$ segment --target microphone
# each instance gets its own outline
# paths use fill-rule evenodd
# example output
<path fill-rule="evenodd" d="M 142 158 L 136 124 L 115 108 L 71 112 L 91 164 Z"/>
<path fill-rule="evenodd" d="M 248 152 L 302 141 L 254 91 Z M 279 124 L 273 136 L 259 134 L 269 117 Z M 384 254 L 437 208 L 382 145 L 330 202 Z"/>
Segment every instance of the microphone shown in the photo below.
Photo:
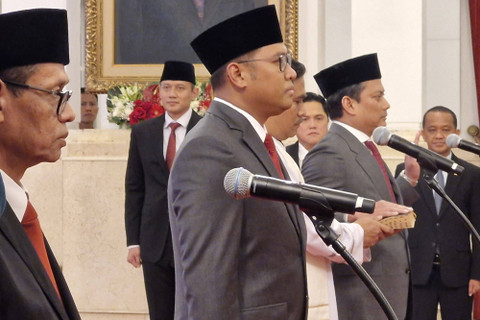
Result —
<path fill-rule="evenodd" d="M 334 211 L 346 213 L 353 213 L 357 211 L 370 213 L 374 211 L 375 204 L 375 200 L 360 197 L 356 194 L 308 184 L 300 184 L 289 181 L 259 175 L 255 175 L 241 167 L 232 169 L 225 175 L 224 182 L 225 191 L 231 196 L 236 199 L 243 199 L 251 196 L 298 204 L 301 209 L 310 209 L 330 212 Z"/>
<path fill-rule="evenodd" d="M 463 172 L 464 168 L 453 161 L 427 149 L 421 147 L 410 142 L 405 139 L 393 134 L 385 127 L 380 126 L 373 131 L 372 139 L 379 145 L 386 145 L 401 152 L 411 156 L 417 159 L 422 166 L 424 164 L 420 160 L 428 158 L 429 162 L 425 163 L 436 168 L 428 168 L 435 171 L 442 170 L 446 172 L 452 172 L 456 174 L 460 174 Z"/>
<path fill-rule="evenodd" d="M 447 136 L 446 140 L 446 144 L 451 148 L 458 148 L 480 155 L 480 145 L 477 144 L 469 141 L 467 141 L 459 137 L 459 136 L 455 134 L 451 134 Z"/>

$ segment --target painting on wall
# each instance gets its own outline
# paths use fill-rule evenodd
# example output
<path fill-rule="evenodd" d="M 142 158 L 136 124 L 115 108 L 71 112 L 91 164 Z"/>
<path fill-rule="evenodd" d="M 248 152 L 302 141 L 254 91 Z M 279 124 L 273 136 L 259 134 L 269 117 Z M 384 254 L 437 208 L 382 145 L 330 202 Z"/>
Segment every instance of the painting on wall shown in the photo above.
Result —
<path fill-rule="evenodd" d="M 276 4 L 287 48 L 296 56 L 298 32 L 297 23 L 298 0 L 203 0 L 203 6 L 196 7 L 194 0 L 159 1 L 103 0 L 86 0 L 86 86 L 89 91 L 105 92 L 113 86 L 137 83 L 142 86 L 159 80 L 163 68 L 163 63 L 168 60 L 177 60 L 188 61 L 194 64 L 196 73 L 200 81 L 208 80 L 209 74 L 189 45 L 196 36 L 210 27 L 234 15 L 268 4 Z"/>

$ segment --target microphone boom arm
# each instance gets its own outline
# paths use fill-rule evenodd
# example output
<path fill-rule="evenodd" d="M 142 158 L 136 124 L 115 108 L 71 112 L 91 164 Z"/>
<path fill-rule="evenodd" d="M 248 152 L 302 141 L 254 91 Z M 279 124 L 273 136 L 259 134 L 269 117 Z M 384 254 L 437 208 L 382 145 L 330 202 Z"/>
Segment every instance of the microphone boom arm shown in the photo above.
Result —
<path fill-rule="evenodd" d="M 345 245 L 338 239 L 339 237 L 330 226 L 334 218 L 334 213 L 331 208 L 324 211 L 326 212 L 310 209 L 302 209 L 309 217 L 313 224 L 317 233 L 327 245 L 331 245 L 337 253 L 341 255 L 351 268 L 367 287 L 377 301 L 389 320 L 399 320 L 392 307 L 378 286 L 365 270 L 353 257 L 346 249 Z"/>

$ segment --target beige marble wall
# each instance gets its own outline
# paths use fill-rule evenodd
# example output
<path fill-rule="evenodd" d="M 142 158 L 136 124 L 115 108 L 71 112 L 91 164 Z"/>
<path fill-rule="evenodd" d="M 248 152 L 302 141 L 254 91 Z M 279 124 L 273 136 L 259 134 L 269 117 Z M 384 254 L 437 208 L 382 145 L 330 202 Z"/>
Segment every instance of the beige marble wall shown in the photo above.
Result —
<path fill-rule="evenodd" d="M 76 302 L 85 320 L 148 320 L 146 300 L 141 269 L 134 269 L 126 260 L 127 253 L 124 226 L 124 182 L 130 130 L 71 130 L 68 139 L 68 144 L 58 162 L 51 164 L 42 164 L 28 170 L 23 181 L 39 214 L 44 231 L 62 267 Z M 399 162 L 403 161 L 403 155 L 387 147 L 380 147 L 380 151 L 392 171 Z M 477 156 L 460 151 L 455 152 L 460 156 L 470 161 L 480 162 Z M 408 139 L 412 140 L 415 132 L 395 132 Z"/>

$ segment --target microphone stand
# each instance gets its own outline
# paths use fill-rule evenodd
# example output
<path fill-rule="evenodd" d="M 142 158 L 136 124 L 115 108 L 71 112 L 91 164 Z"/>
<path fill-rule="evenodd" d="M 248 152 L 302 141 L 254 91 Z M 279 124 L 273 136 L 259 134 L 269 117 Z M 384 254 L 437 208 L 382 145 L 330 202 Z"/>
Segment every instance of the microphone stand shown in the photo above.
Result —
<path fill-rule="evenodd" d="M 420 165 L 423 169 L 423 178 L 429 187 L 442 197 L 450 206 L 458 216 L 471 234 L 473 239 L 480 245 L 480 236 L 470 221 L 456 204 L 452 200 L 446 193 L 442 187 L 438 183 L 434 176 L 438 170 L 434 163 L 433 159 L 425 152 L 420 152 L 417 160 Z"/>
<path fill-rule="evenodd" d="M 334 218 L 334 212 L 331 208 L 327 208 L 324 204 L 320 214 L 317 210 L 316 212 L 310 209 L 301 209 L 307 214 L 314 225 L 317 233 L 327 245 L 332 245 L 335 251 L 340 254 L 358 276 L 364 283 L 373 295 L 386 315 L 389 320 L 399 320 L 392 307 L 380 289 L 374 281 L 361 265 L 359 264 L 347 250 L 343 243 L 338 239 L 339 237 L 330 226 Z"/>

